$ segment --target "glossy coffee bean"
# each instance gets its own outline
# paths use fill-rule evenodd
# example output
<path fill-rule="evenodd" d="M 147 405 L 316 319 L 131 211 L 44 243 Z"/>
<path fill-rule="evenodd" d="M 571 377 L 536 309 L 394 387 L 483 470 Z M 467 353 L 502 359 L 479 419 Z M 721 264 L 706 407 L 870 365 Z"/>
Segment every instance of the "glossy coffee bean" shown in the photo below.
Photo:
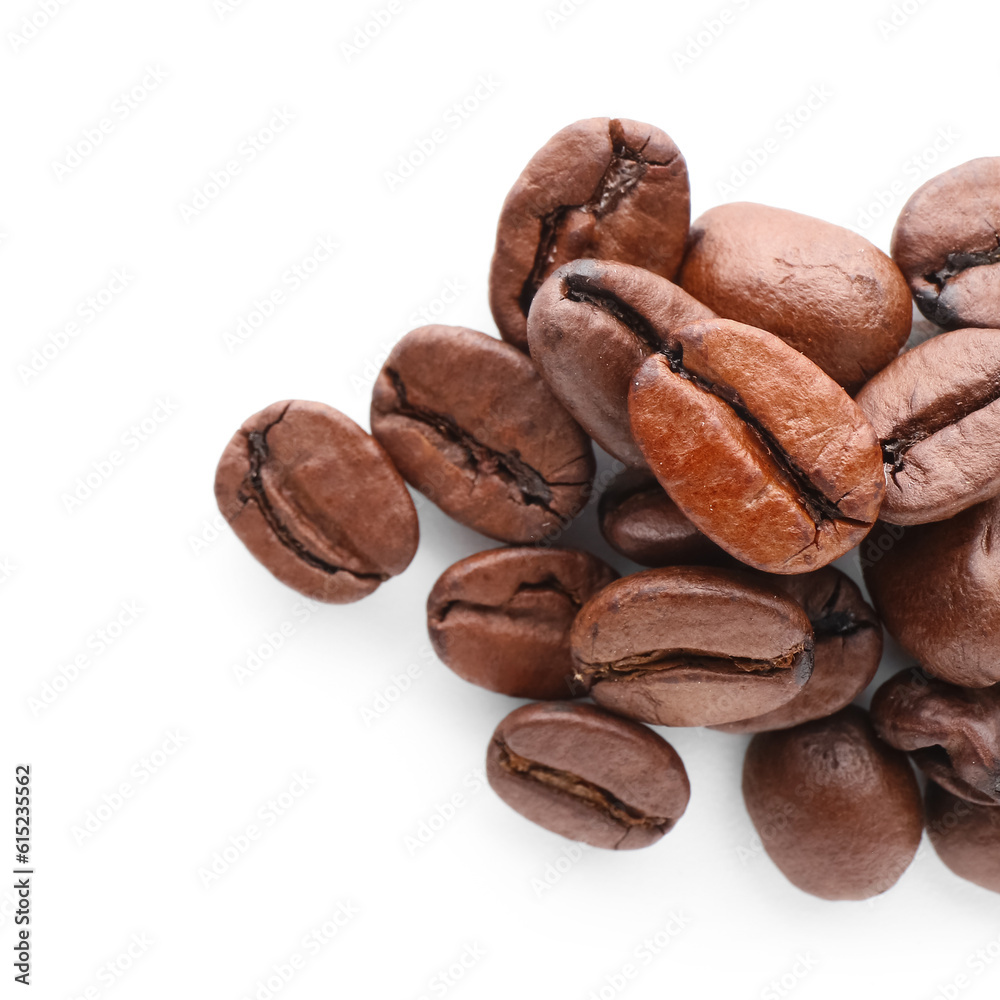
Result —
<path fill-rule="evenodd" d="M 501 211 L 489 281 L 490 307 L 504 339 L 524 350 L 528 349 L 526 320 L 535 294 L 548 276 L 560 266 L 579 258 L 594 257 L 634 264 L 672 279 L 682 259 L 690 220 L 690 196 L 686 162 L 671 138 L 655 127 L 627 119 L 592 118 L 576 122 L 557 133 L 531 159 L 509 193 Z"/>
<path fill-rule="evenodd" d="M 945 521 L 905 528 L 880 524 L 860 550 L 868 590 L 888 631 L 929 673 L 945 681 L 965 687 L 987 687 L 1000 681 L 1000 501 L 996 498 Z"/>
<path fill-rule="evenodd" d="M 883 648 L 882 627 L 874 611 L 865 601 L 859 588 L 842 572 L 829 566 L 813 573 L 790 576 L 768 576 L 768 580 L 773 587 L 795 600 L 805 611 L 813 628 L 815 646 L 813 671 L 808 681 L 793 699 L 777 709 L 757 717 L 716 727 L 731 733 L 755 733 L 787 728 L 831 715 L 850 704 L 871 682 L 878 670 Z"/>
<path fill-rule="evenodd" d="M 846 392 L 803 355 L 768 333 L 724 319 L 687 326 L 673 335 L 661 353 L 650 356 L 635 374 L 629 400 L 632 432 L 657 479 L 685 515 L 711 539 L 742 562 L 767 572 L 790 574 L 817 569 L 844 554 L 861 541 L 874 524 L 885 489 L 882 454 L 870 422 Z"/>
<path fill-rule="evenodd" d="M 627 400 L 631 377 L 649 355 L 659 350 L 674 331 L 691 323 L 714 318 L 714 313 L 668 280 L 641 268 L 599 260 L 576 260 L 562 267 L 547 280 L 534 299 L 528 321 L 528 341 L 532 358 L 557 397 L 600 446 L 629 466 L 645 467 L 645 460 L 633 439 L 629 423 Z"/>
<path fill-rule="evenodd" d="M 856 398 L 880 438 L 885 464 L 887 491 L 880 518 L 894 524 L 917 524 L 944 519 L 1000 493 L 1000 329 L 962 329 L 931 338 L 895 360 L 867 384 Z"/>
<path fill-rule="evenodd" d="M 436 582 L 427 602 L 428 629 L 435 651 L 442 661 L 465 680 L 500 693 L 518 697 L 546 700 L 573 697 L 583 693 L 582 686 L 573 682 L 574 670 L 569 648 L 569 630 L 578 611 L 591 596 L 618 577 L 616 572 L 591 553 L 569 549 L 513 547 L 484 551 L 465 558 L 447 569 Z"/>
<path fill-rule="evenodd" d="M 707 538 L 680 510 L 650 474 L 626 469 L 602 495 L 599 505 L 599 525 L 604 538 L 616 551 L 637 563 L 647 566 L 694 565 L 733 565 L 735 560 Z"/>
<path fill-rule="evenodd" d="M 601 848 L 626 849 L 645 847 L 657 841 L 674 826 L 686 809 L 691 792 L 684 764 L 672 747 L 652 730 L 589 705 L 560 702 L 526 705 L 512 712 L 497 727 L 487 752 L 486 771 L 491 786 L 508 805 L 537 824 L 563 836 Z"/>
<path fill-rule="evenodd" d="M 770 858 L 795 886 L 824 899 L 867 899 L 892 887 L 915 857 L 923 829 L 922 806 L 917 782 L 905 755 L 879 741 L 865 712 L 853 705 L 828 718 L 811 722 L 787 730 L 758 734 L 750 742 L 744 763 L 743 794 L 750 817 Z"/>
<path fill-rule="evenodd" d="M 453 518 L 491 538 L 514 543 L 539 542 L 563 529 L 588 500 L 595 461 L 589 439 L 551 393 L 529 359 L 510 345 L 474 331 L 458 327 L 430 326 L 411 331 L 394 347 L 375 383 L 371 411 L 372 433 L 385 448 L 406 480 Z"/>
<path fill-rule="evenodd" d="M 879 736 L 890 745 L 910 753 L 912 759 L 930 778 L 953 794 L 981 805 L 1000 806 L 1000 686 L 976 689 L 962 688 L 927 676 L 918 669 L 901 671 L 879 688 L 871 702 L 872 719 Z"/>
<path fill-rule="evenodd" d="M 891 243 L 891 254 L 907 280 L 920 311 L 931 321 L 950 330 L 963 327 L 1000 328 L 1000 157 L 985 157 L 971 161 L 935 177 L 919 188 L 905 205 L 896 224 Z"/>
<path fill-rule="evenodd" d="M 907 283 L 893 261 L 861 236 L 839 226 L 798 213 L 751 203 L 731 203 L 711 209 L 694 222 L 679 282 L 689 292 L 721 316 L 772 332 L 803 353 L 852 394 L 896 356 L 911 330 L 912 307 Z"/>
<path fill-rule="evenodd" d="M 1000 892 L 1000 808 L 975 804 L 952 794 L 933 782 L 929 782 L 926 791 L 926 816 L 929 838 L 942 862 L 956 875 L 994 892 Z"/>
<path fill-rule="evenodd" d="M 813 665 L 813 635 L 807 616 L 798 604 L 740 571 L 694 567 L 670 567 L 643 571 L 612 583 L 589 601 L 579 613 L 571 631 L 571 647 L 579 678 L 597 703 L 621 715 L 649 723 L 677 726 L 713 725 L 758 716 L 791 700 L 807 681 Z"/>
<path fill-rule="evenodd" d="M 402 479 L 379 444 L 344 414 L 319 402 L 285 401 L 273 404 L 249 418 L 235 434 L 222 454 L 216 473 L 215 492 L 220 511 L 247 548 L 276 578 L 313 599 L 333 603 L 349 603 L 372 593 L 384 580 L 405 570 L 416 551 L 419 531 L 416 511 Z"/>

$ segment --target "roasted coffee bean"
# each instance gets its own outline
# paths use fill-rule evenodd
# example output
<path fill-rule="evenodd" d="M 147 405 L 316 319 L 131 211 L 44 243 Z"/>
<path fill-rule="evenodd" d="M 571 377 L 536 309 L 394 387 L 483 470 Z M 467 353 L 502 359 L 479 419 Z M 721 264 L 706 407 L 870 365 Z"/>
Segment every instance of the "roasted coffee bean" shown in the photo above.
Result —
<path fill-rule="evenodd" d="M 732 566 L 736 561 L 698 530 L 680 510 L 650 474 L 626 469 L 602 495 L 599 505 L 600 529 L 605 539 L 616 551 L 637 563 L 647 566 L 694 565 Z"/>
<path fill-rule="evenodd" d="M 571 631 L 571 647 L 579 678 L 597 703 L 619 714 L 645 722 L 674 726 L 701 726 L 735 721 L 763 714 L 793 699 L 808 679 L 813 665 L 813 636 L 808 617 L 798 604 L 740 571 L 694 567 L 669 567 L 643 571 L 610 584 L 582 608 Z"/>
<path fill-rule="evenodd" d="M 1000 157 L 985 157 L 971 161 L 935 177 L 918 189 L 903 208 L 892 236 L 891 254 L 909 283 L 919 309 L 932 322 L 949 329 L 964 327 L 1000 327 L 1000 164 Z"/>
<path fill-rule="evenodd" d="M 879 688 L 872 701 L 871 716 L 878 734 L 887 743 L 910 754 L 912 759 L 930 778 L 953 794 L 981 805 L 1000 805 L 1000 685 L 977 689 L 962 688 L 927 676 L 917 669 L 901 671 Z"/>
<path fill-rule="evenodd" d="M 942 862 L 956 875 L 994 892 L 1000 892 L 1000 807 L 978 805 L 956 796 L 933 782 L 929 782 L 926 791 L 926 816 L 929 838 Z"/>
<path fill-rule="evenodd" d="M 906 528 L 881 524 L 860 549 L 868 591 L 888 631 L 929 673 L 945 681 L 965 687 L 986 687 L 1000 682 L 1000 499 L 994 499 L 965 511 L 950 520 Z"/>
<path fill-rule="evenodd" d="M 882 627 L 874 611 L 865 601 L 859 588 L 844 574 L 833 567 L 826 567 L 813 573 L 790 576 L 767 576 L 768 582 L 780 592 L 786 594 L 803 607 L 813 627 L 815 645 L 813 674 L 798 694 L 783 706 L 758 717 L 715 727 L 731 733 L 755 733 L 787 728 L 830 715 L 851 703 L 870 683 L 878 670 L 883 648 Z"/>
<path fill-rule="evenodd" d="M 1000 493 L 1000 330 L 964 329 L 934 337 L 902 355 L 871 380 L 857 396 L 857 401 L 880 437 L 888 486 L 880 518 L 894 524 L 916 524 L 942 520 Z"/>
<path fill-rule="evenodd" d="M 686 162 L 671 138 L 655 127 L 626 119 L 593 118 L 576 122 L 557 133 L 534 155 L 507 196 L 501 212 L 489 280 L 490 309 L 504 339 L 527 350 L 526 322 L 534 295 L 554 269 L 579 258 L 596 257 L 638 265 L 668 278 L 674 277 L 681 262 L 690 221 L 690 196 Z"/>
<path fill-rule="evenodd" d="M 645 727 L 589 705 L 557 702 L 527 705 L 513 711 L 497 726 L 486 756 L 487 779 L 498 795 L 516 811 L 548 830 L 599 848 L 630 849 L 651 845 L 671 829 L 685 811 L 691 792 L 684 764 L 669 743 Z"/>
<path fill-rule="evenodd" d="M 909 336 L 913 311 L 906 281 L 892 260 L 861 236 L 839 226 L 791 211 L 750 203 L 731 203 L 710 209 L 692 225 L 688 249 L 681 272 L 680 285 L 721 316 L 767 330 L 803 353 L 852 394 L 895 357 Z"/>
<path fill-rule="evenodd" d="M 436 583 L 427 601 L 428 629 L 434 649 L 442 661 L 464 679 L 502 694 L 542 700 L 576 697 L 584 691 L 574 680 L 574 670 L 569 648 L 569 630 L 578 611 L 590 597 L 619 576 L 601 560 L 587 552 L 553 548 L 513 547 L 484 551 L 465 558 L 447 569 Z"/>
<path fill-rule="evenodd" d="M 642 268 L 596 260 L 577 260 L 560 268 L 544 284 L 534 299 L 528 321 L 528 341 L 532 358 L 557 397 L 600 446 L 629 466 L 645 467 L 646 461 L 633 439 L 629 423 L 627 400 L 631 377 L 647 356 L 659 350 L 674 331 L 691 323 L 714 318 L 714 313 L 671 282 Z"/>
<path fill-rule="evenodd" d="M 865 712 L 853 705 L 832 716 L 790 729 L 754 735 L 747 750 L 743 775 L 743 794 L 748 811 L 767 854 L 791 882 L 804 891 L 826 899 L 867 899 L 891 888 L 910 864 L 919 846 L 923 825 L 919 787 L 905 755 L 879 741 Z"/>
<path fill-rule="evenodd" d="M 635 374 L 629 400 L 632 432 L 654 474 L 684 514 L 714 542 L 745 563 L 768 572 L 791 574 L 819 568 L 844 554 L 861 541 L 874 524 L 885 489 L 881 450 L 871 424 L 847 393 L 803 355 L 769 333 L 724 319 L 689 326 L 674 333 L 661 353 L 650 356 Z"/>
<path fill-rule="evenodd" d="M 215 492 L 220 511 L 249 550 L 276 578 L 313 599 L 333 603 L 348 603 L 369 595 L 386 579 L 405 570 L 416 551 L 419 531 L 416 511 L 401 477 L 380 445 L 344 414 L 319 402 L 285 401 L 273 404 L 246 420 L 224 450 L 216 472 Z"/>
<path fill-rule="evenodd" d="M 455 327 L 427 326 L 408 333 L 392 350 L 375 384 L 371 412 L 372 431 L 407 480 L 453 518 L 490 537 L 516 543 L 539 542 L 561 531 L 587 501 L 594 472 L 594 457 L 589 439 L 554 397 L 528 358 L 511 346 L 476 331 Z"/>

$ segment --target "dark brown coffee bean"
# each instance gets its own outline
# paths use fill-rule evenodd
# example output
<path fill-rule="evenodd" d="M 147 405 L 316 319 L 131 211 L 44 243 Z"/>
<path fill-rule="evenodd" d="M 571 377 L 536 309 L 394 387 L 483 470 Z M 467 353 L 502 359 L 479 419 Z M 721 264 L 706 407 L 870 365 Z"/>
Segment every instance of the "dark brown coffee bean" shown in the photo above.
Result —
<path fill-rule="evenodd" d="M 594 471 L 594 457 L 589 439 L 554 397 L 528 358 L 510 345 L 474 331 L 458 327 L 430 326 L 411 331 L 395 346 L 375 383 L 371 411 L 372 433 L 385 448 L 407 481 L 453 518 L 490 537 L 509 542 L 538 542 L 559 532 L 586 504 Z"/>
<path fill-rule="evenodd" d="M 497 727 L 487 752 L 486 771 L 492 788 L 508 805 L 532 821 L 560 835 L 602 848 L 627 849 L 645 847 L 657 841 L 674 826 L 686 809 L 691 790 L 683 762 L 671 746 L 651 730 L 590 705 L 559 702 L 526 705 L 509 714 Z"/>
<path fill-rule="evenodd" d="M 740 571 L 694 567 L 669 567 L 647 570 L 614 582 L 591 599 L 578 614 L 571 633 L 571 646 L 579 680 L 586 685 L 595 701 L 613 712 L 645 722 L 674 726 L 700 726 L 729 722 L 763 714 L 793 699 L 808 679 L 813 663 L 813 633 L 802 607 Z"/>
<path fill-rule="evenodd" d="M 557 397 L 600 446 L 629 466 L 645 467 L 646 462 L 633 439 L 629 423 L 627 400 L 631 377 L 646 357 L 659 350 L 674 331 L 693 322 L 714 318 L 714 313 L 671 282 L 642 268 L 596 260 L 577 260 L 559 269 L 544 284 L 534 299 L 528 321 L 528 339 L 531 356 Z"/>
<path fill-rule="evenodd" d="M 906 528 L 880 524 L 860 549 L 869 593 L 888 631 L 928 672 L 945 681 L 965 687 L 987 687 L 1000 681 L 1000 499 L 994 499 L 965 511 L 950 520 Z"/>
<path fill-rule="evenodd" d="M 971 161 L 935 177 L 919 188 L 905 205 L 896 224 L 891 243 L 891 254 L 909 283 L 919 309 L 930 320 L 947 329 L 966 327 L 1000 327 L 1000 157 L 985 157 Z"/>
<path fill-rule="evenodd" d="M 600 529 L 607 542 L 618 552 L 637 563 L 648 566 L 691 565 L 711 565 L 732 566 L 736 561 L 701 533 L 680 510 L 651 475 L 639 471 L 625 470 L 602 495 L 599 506 Z"/>
<path fill-rule="evenodd" d="M 637 265 L 672 279 L 681 263 L 690 220 L 690 196 L 687 169 L 683 156 L 668 135 L 653 126 L 626 119 L 593 118 L 576 122 L 557 133 L 531 159 L 505 200 L 500 217 L 489 281 L 490 307 L 504 339 L 527 350 L 526 322 L 534 295 L 554 269 L 579 258 L 598 257 Z"/>
<path fill-rule="evenodd" d="M 416 551 L 419 533 L 416 511 L 404 483 L 381 446 L 344 414 L 319 402 L 285 401 L 273 404 L 249 418 L 235 434 L 222 454 L 216 473 L 215 492 L 220 511 L 247 548 L 276 578 L 313 599 L 333 603 L 348 603 L 369 595 L 386 579 L 405 570 Z"/>
<path fill-rule="evenodd" d="M 802 352 L 852 394 L 895 357 L 909 336 L 913 311 L 906 282 L 893 261 L 862 236 L 834 224 L 786 210 L 750 203 L 731 203 L 711 209 L 694 222 L 679 284 L 721 316 L 769 331 Z"/>
<path fill-rule="evenodd" d="M 929 782 L 926 791 L 926 815 L 929 838 L 942 862 L 956 875 L 994 892 L 1000 892 L 1000 807 L 978 805 L 953 795 L 933 782 Z"/>
<path fill-rule="evenodd" d="M 787 728 L 830 715 L 847 706 L 867 687 L 877 673 L 883 649 L 882 627 L 874 611 L 865 601 L 859 588 L 842 572 L 829 566 L 813 573 L 790 576 L 767 576 L 770 585 L 795 600 L 805 611 L 813 627 L 815 645 L 813 674 L 798 694 L 783 706 L 756 718 L 714 727 L 731 733 L 755 733 Z"/>
<path fill-rule="evenodd" d="M 661 353 L 649 357 L 634 376 L 629 402 L 632 432 L 658 480 L 685 515 L 714 542 L 745 563 L 768 572 L 790 574 L 816 569 L 844 554 L 861 541 L 874 524 L 885 489 L 881 450 L 871 424 L 846 392 L 803 355 L 769 333 L 726 320 L 717 320 L 677 330 Z"/>
<path fill-rule="evenodd" d="M 880 518 L 894 524 L 916 524 L 942 520 L 1000 493 L 1000 330 L 964 329 L 934 337 L 902 355 L 872 379 L 856 397 L 879 436 L 885 462 L 887 489 Z"/>
<path fill-rule="evenodd" d="M 768 856 L 793 884 L 804 891 L 826 899 L 866 899 L 890 889 L 910 864 L 919 846 L 923 825 L 919 787 L 905 755 L 879 741 L 865 712 L 851 705 L 833 716 L 790 729 L 754 735 L 747 750 L 743 775 L 743 794 L 747 809 Z"/>
<path fill-rule="evenodd" d="M 917 669 L 901 671 L 879 688 L 872 701 L 871 714 L 877 732 L 883 740 L 898 749 L 909 752 L 913 760 L 928 776 L 953 794 L 981 805 L 1000 805 L 1000 686 L 976 689 L 961 688 L 927 676 Z"/>
<path fill-rule="evenodd" d="M 448 568 L 435 584 L 427 603 L 428 627 L 433 647 L 442 661 L 465 680 L 506 695 L 543 700 L 576 697 L 584 688 L 573 681 L 574 670 L 569 648 L 569 630 L 579 609 L 594 594 L 619 576 L 599 558 L 583 551 L 551 548 L 513 547 L 484 551 L 468 557 Z"/>

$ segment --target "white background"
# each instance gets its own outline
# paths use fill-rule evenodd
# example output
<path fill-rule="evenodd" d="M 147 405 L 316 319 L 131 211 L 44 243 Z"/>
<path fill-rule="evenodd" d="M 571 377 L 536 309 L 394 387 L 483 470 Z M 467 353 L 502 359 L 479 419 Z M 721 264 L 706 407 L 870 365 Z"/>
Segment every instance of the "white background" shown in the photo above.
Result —
<path fill-rule="evenodd" d="M 4 996 L 154 998 L 473 997 L 687 997 L 908 998 L 997 996 L 1000 964 L 977 965 L 976 950 L 1000 946 L 999 899 L 949 874 L 927 844 L 897 887 L 872 903 L 826 903 L 792 888 L 758 847 L 739 792 L 744 738 L 691 730 L 664 732 L 684 757 L 693 786 L 690 808 L 674 832 L 649 850 L 563 857 L 569 843 L 524 821 L 483 786 L 480 769 L 492 728 L 517 703 L 461 682 L 428 653 L 423 602 L 437 575 L 456 559 L 493 544 L 421 504 L 421 548 L 410 570 L 358 605 L 310 610 L 257 564 L 230 533 L 214 528 L 213 466 L 236 426 L 267 403 L 290 397 L 327 401 L 368 427 L 368 384 L 386 349 L 430 309 L 443 321 L 494 332 L 485 285 L 499 205 L 529 156 L 557 129 L 583 116 L 620 115 L 655 123 L 675 138 L 690 164 L 694 213 L 742 197 L 806 212 L 860 229 L 884 249 L 904 198 L 939 170 L 1000 150 L 996 108 L 996 4 L 906 0 L 908 14 L 887 2 L 585 0 L 559 22 L 555 0 L 407 0 L 362 51 L 344 50 L 381 0 L 247 0 L 243 2 L 71 0 L 27 42 L 11 38 L 42 5 L 5 0 L 1 13 L 0 267 L 4 444 L 0 603 L 4 641 L 0 766 L 31 762 L 34 776 L 34 994 L 14 992 L 9 877 L 0 889 Z M 326 237 L 340 248 L 234 350 L 223 340 Z M 224 874 L 206 885 L 198 873 L 253 823 L 262 833 Z M 185 220 L 181 209 L 232 159 L 241 169 L 203 211 Z M 385 177 L 439 126 L 447 139 L 400 184 Z M 242 684 L 234 670 L 288 621 L 295 632 Z M 242 146 L 278 109 L 295 119 L 251 160 Z M 271 826 L 260 813 L 304 771 L 312 785 Z M 116 449 L 124 460 L 69 511 L 66 497 Z M 89 324 L 81 311 L 120 269 L 129 285 Z M 56 168 L 102 118 L 113 126 L 76 167 Z M 30 378 L 20 369 L 75 320 L 77 333 Z M 125 601 L 142 610 L 108 649 L 93 650 Z M 141 85 L 150 67 L 167 76 L 123 117 L 118 95 Z M 357 914 L 321 947 L 303 941 L 342 907 Z M 605 555 L 592 506 L 568 537 Z M 48 704 L 34 704 L 80 653 L 89 665 Z M 3 806 L 0 870 L 12 869 L 11 802 Z M 478 109 L 447 117 L 487 79 Z M 440 978 L 464 953 L 470 966 L 459 980 Z M 150 756 L 178 731 L 184 741 L 176 753 Z M 128 431 L 147 417 L 156 428 L 140 443 Z M 266 981 L 299 954 L 292 979 Z M 660 932 L 665 945 L 654 956 L 642 942 Z M 438 300 L 448 286 L 462 291 L 447 309 Z"/>

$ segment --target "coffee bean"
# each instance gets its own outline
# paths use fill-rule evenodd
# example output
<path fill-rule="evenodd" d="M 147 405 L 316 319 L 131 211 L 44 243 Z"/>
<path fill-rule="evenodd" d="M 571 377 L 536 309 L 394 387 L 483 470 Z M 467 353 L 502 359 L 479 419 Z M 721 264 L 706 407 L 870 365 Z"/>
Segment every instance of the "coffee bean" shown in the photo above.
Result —
<path fill-rule="evenodd" d="M 528 321 L 528 341 L 532 358 L 556 396 L 600 446 L 629 466 L 646 467 L 646 462 L 630 431 L 627 403 L 630 379 L 646 357 L 659 350 L 675 330 L 694 322 L 714 318 L 714 313 L 671 282 L 641 268 L 599 260 L 577 260 L 560 268 L 544 284 L 534 299 Z"/>
<path fill-rule="evenodd" d="M 577 612 L 592 595 L 618 577 L 616 572 L 591 553 L 568 549 L 513 547 L 484 551 L 468 557 L 448 568 L 436 582 L 427 602 L 428 627 L 433 647 L 443 662 L 465 680 L 506 695 L 544 700 L 574 697 L 584 692 L 581 685 L 574 683 L 568 633 Z"/>
<path fill-rule="evenodd" d="M 419 531 L 416 511 L 404 484 L 383 448 L 344 414 L 319 402 L 285 401 L 273 404 L 249 418 L 226 446 L 216 472 L 215 492 L 220 511 L 249 550 L 276 578 L 313 599 L 333 603 L 349 603 L 372 593 L 384 580 L 405 570 L 416 551 Z"/>
<path fill-rule="evenodd" d="M 594 118 L 576 122 L 557 133 L 532 158 L 507 196 L 501 212 L 489 280 L 490 309 L 504 339 L 526 351 L 526 322 L 534 295 L 554 269 L 579 258 L 595 257 L 632 263 L 672 279 L 681 263 L 690 220 L 690 191 L 685 160 L 671 138 L 655 127 L 627 119 Z"/>
<path fill-rule="evenodd" d="M 650 356 L 635 374 L 629 400 L 632 432 L 658 480 L 685 515 L 712 540 L 736 558 L 760 570 L 788 575 L 819 568 L 846 553 L 861 541 L 874 524 L 885 489 L 881 452 L 873 429 L 857 404 L 810 360 L 771 334 L 730 321 L 718 320 L 687 326 L 673 335 L 661 353 Z"/>
<path fill-rule="evenodd" d="M 763 714 L 793 699 L 808 679 L 813 665 L 813 634 L 808 618 L 800 606 L 740 571 L 694 567 L 670 567 L 643 571 L 610 584 L 583 607 L 573 626 L 570 642 L 579 680 L 584 683 L 597 703 L 621 715 L 646 722 L 672 726 L 701 726 L 740 720 Z"/>
<path fill-rule="evenodd" d="M 457 327 L 427 326 L 408 333 L 393 349 L 375 383 L 371 411 L 372 431 L 407 480 L 453 518 L 490 537 L 509 542 L 539 542 L 560 532 L 587 502 L 595 463 L 589 439 L 554 397 L 527 357 L 509 345 L 475 331 Z"/>
<path fill-rule="evenodd" d="M 647 566 L 692 565 L 733 565 L 736 561 L 702 534 L 680 510 L 650 474 L 626 469 L 601 496 L 599 507 L 600 529 L 606 541 L 618 552 L 637 563 Z"/>
<path fill-rule="evenodd" d="M 769 857 L 793 884 L 804 891 L 826 899 L 866 899 L 885 891 L 895 884 L 915 856 L 922 834 L 922 808 L 918 784 L 904 754 L 878 741 L 866 712 L 852 705 L 833 716 L 789 729 L 755 735 L 748 746 L 743 773 L 743 795 L 749 815 Z"/>
<path fill-rule="evenodd" d="M 927 676 L 918 669 L 900 671 L 879 688 L 872 701 L 871 714 L 878 735 L 890 745 L 909 753 L 913 761 L 935 782 L 956 795 L 981 805 L 1000 805 L 1000 686 L 977 689 L 962 688 Z"/>
<path fill-rule="evenodd" d="M 908 282 L 920 311 L 931 321 L 950 330 L 963 327 L 1000 327 L 1000 228 L 1000 157 L 984 157 L 967 162 L 932 179 L 916 191 L 903 208 L 892 235 L 891 253 Z"/>
<path fill-rule="evenodd" d="M 626 849 L 645 847 L 657 841 L 674 826 L 686 809 L 691 790 L 683 762 L 671 746 L 651 730 L 590 705 L 559 702 L 526 705 L 509 714 L 497 727 L 488 750 L 486 767 L 489 784 L 508 805 L 532 821 L 560 835 L 601 848 Z"/>
<path fill-rule="evenodd" d="M 881 524 L 860 549 L 865 578 L 872 600 L 889 632 L 929 673 L 945 681 L 965 687 L 987 687 L 1000 681 L 1000 498 L 966 510 L 950 520 L 903 529 Z"/>
<path fill-rule="evenodd" d="M 993 892 L 1000 892 L 1000 808 L 975 804 L 952 794 L 932 781 L 927 784 L 925 808 L 929 838 L 942 862 L 956 875 Z"/>
<path fill-rule="evenodd" d="M 803 353 L 852 394 L 895 357 L 909 336 L 913 311 L 906 281 L 892 260 L 861 236 L 839 226 L 790 211 L 751 203 L 732 203 L 712 208 L 693 223 L 679 284 L 721 316 L 772 332 Z"/>
<path fill-rule="evenodd" d="M 1000 329 L 963 329 L 933 337 L 896 359 L 864 387 L 856 398 L 880 438 L 885 464 L 887 491 L 880 518 L 894 524 L 916 524 L 941 520 L 1000 493 Z"/>
<path fill-rule="evenodd" d="M 793 576 L 768 576 L 764 578 L 772 586 L 793 599 L 805 610 L 813 629 L 815 643 L 813 672 L 808 681 L 793 699 L 777 709 L 755 718 L 713 727 L 730 733 L 755 733 L 787 728 L 830 715 L 848 705 L 869 685 L 878 670 L 883 648 L 882 627 L 874 611 L 865 601 L 859 588 L 845 574 L 829 566 L 815 572 Z"/>

